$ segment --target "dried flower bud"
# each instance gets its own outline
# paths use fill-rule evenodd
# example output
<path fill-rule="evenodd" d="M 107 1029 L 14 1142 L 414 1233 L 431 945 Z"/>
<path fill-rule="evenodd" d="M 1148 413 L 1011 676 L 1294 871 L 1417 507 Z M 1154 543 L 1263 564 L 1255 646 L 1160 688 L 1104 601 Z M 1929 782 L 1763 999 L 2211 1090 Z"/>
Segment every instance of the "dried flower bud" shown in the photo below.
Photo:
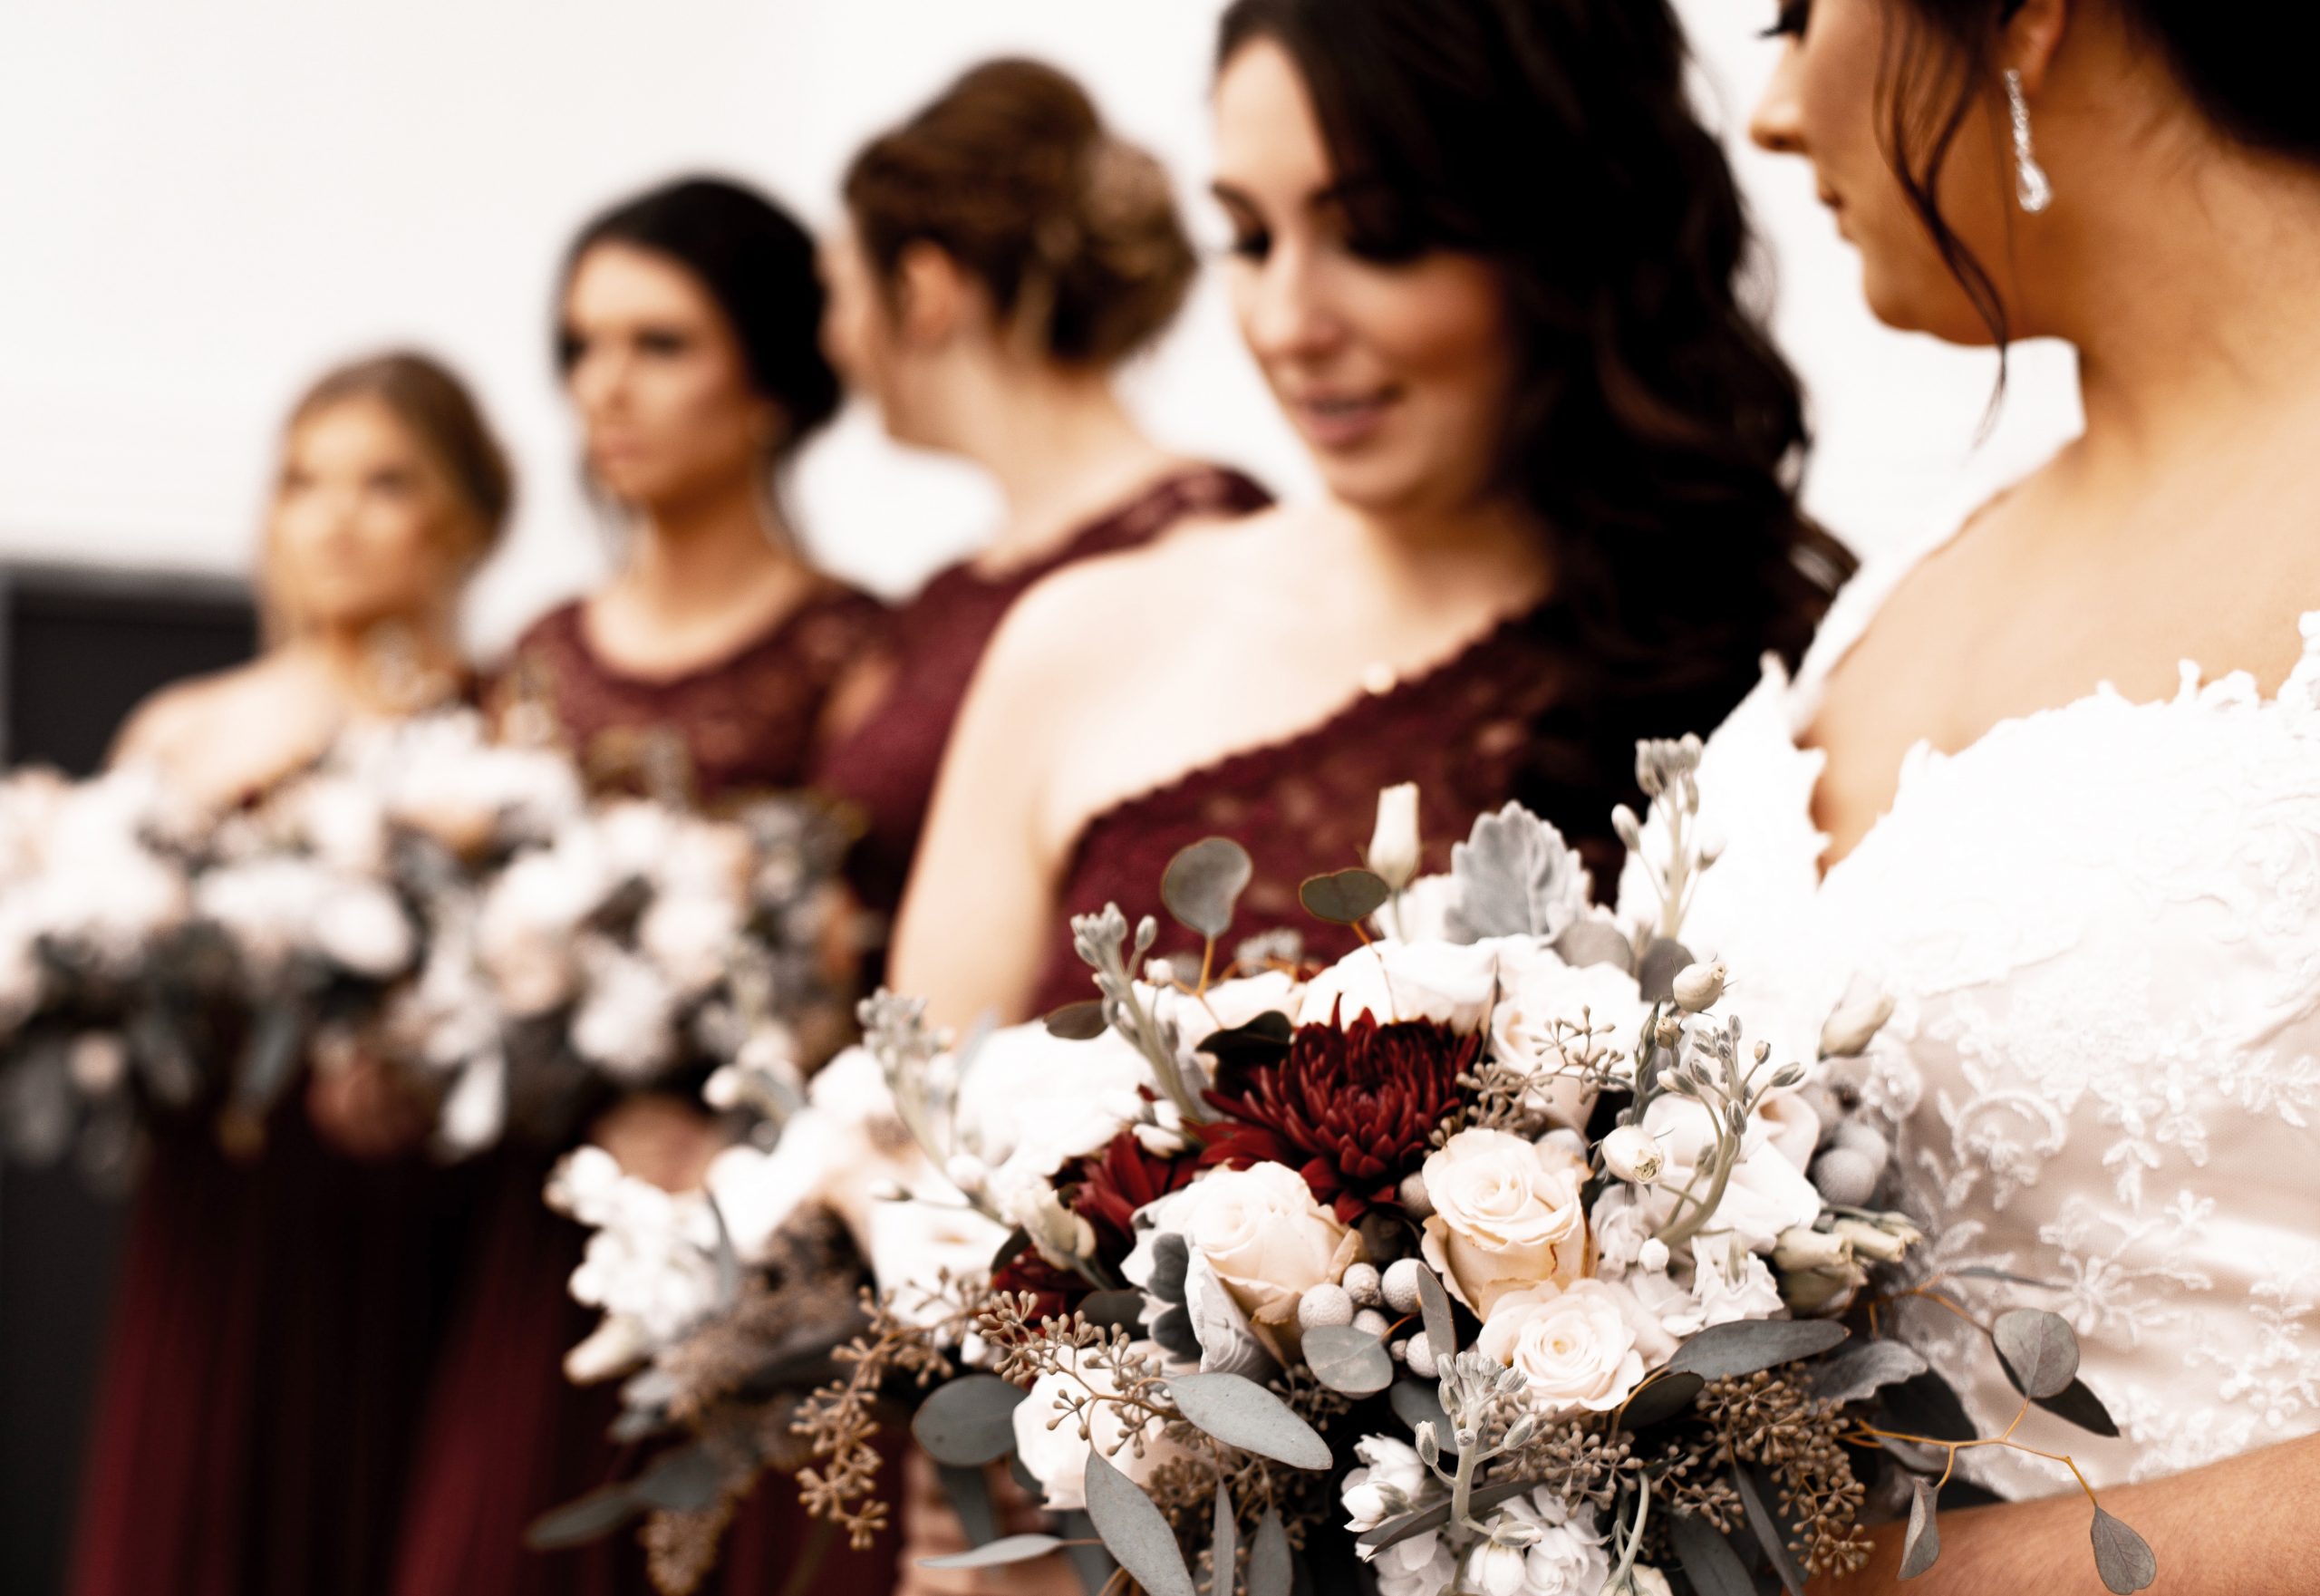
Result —
<path fill-rule="evenodd" d="M 1646 1186 L 1654 1184 L 1665 1170 L 1665 1156 L 1656 1140 L 1638 1125 L 1616 1127 L 1600 1144 L 1606 1169 L 1616 1178 Z"/>
<path fill-rule="evenodd" d="M 1404 783 L 1384 788 L 1379 795 L 1376 827 L 1367 856 L 1367 867 L 1397 893 L 1417 875 L 1421 855 L 1418 808 L 1419 791 L 1416 783 Z"/>
<path fill-rule="evenodd" d="M 1421 1378 L 1436 1378 L 1439 1372 L 1439 1366 L 1427 1334 L 1422 1331 L 1409 1338 L 1405 1351 L 1405 1360 L 1412 1373 Z"/>
<path fill-rule="evenodd" d="M 1872 1199 L 1885 1166 L 1871 1162 L 1859 1151 L 1840 1144 L 1828 1149 L 1812 1162 L 1809 1176 L 1826 1202 L 1848 1207 L 1861 1207 Z"/>
<path fill-rule="evenodd" d="M 1358 1311 L 1354 1316 L 1352 1321 L 1353 1327 L 1383 1341 L 1393 1324 L 1384 1313 L 1377 1310 L 1365 1308 Z"/>
<path fill-rule="evenodd" d="M 1839 1219 L 1832 1227 L 1833 1233 L 1850 1244 L 1858 1254 L 1888 1263 L 1899 1262 L 1907 1251 L 1907 1244 L 1901 1238 L 1877 1225 L 1853 1219 Z"/>
<path fill-rule="evenodd" d="M 1683 1038 L 1682 1021 L 1674 1014 L 1662 1014 L 1656 1021 L 1653 1030 L 1653 1040 L 1659 1047 L 1671 1049 L 1680 1045 Z"/>
<path fill-rule="evenodd" d="M 1307 1290 L 1298 1301 L 1298 1319 L 1300 1329 L 1306 1330 L 1350 1324 L 1356 1316 L 1355 1302 L 1342 1286 L 1324 1283 Z"/>
<path fill-rule="evenodd" d="M 1870 999 L 1841 1005 L 1825 1023 L 1821 1039 L 1821 1054 L 1825 1058 L 1855 1057 L 1863 1051 L 1893 1012 L 1894 1005 L 1891 996 L 1880 992 Z"/>
<path fill-rule="evenodd" d="M 1434 1214 L 1435 1209 L 1421 1173 L 1413 1172 L 1402 1180 L 1397 1190 L 1397 1199 L 1405 1211 L 1412 1219 L 1421 1221 Z"/>
<path fill-rule="evenodd" d="M 1851 1262 L 1851 1249 L 1844 1239 L 1832 1233 L 1802 1227 L 1793 1227 L 1779 1234 L 1772 1257 L 1774 1266 L 1783 1271 L 1794 1272 L 1839 1268 Z"/>
<path fill-rule="evenodd" d="M 1379 1308 L 1384 1302 L 1380 1273 L 1375 1265 L 1366 1262 L 1357 1262 L 1348 1266 L 1341 1277 L 1340 1282 L 1357 1306 L 1364 1308 Z"/>
<path fill-rule="evenodd" d="M 1658 1236 L 1647 1238 L 1638 1251 L 1638 1264 L 1648 1272 L 1662 1272 L 1669 1267 L 1672 1255 L 1668 1244 Z"/>
<path fill-rule="evenodd" d="M 1385 1270 L 1382 1282 L 1384 1305 L 1396 1313 L 1408 1314 L 1418 1311 L 1421 1301 L 1419 1278 L 1426 1266 L 1416 1258 L 1404 1258 L 1394 1262 Z"/>
<path fill-rule="evenodd" d="M 1722 962 L 1689 964 L 1676 974 L 1672 989 L 1675 1001 L 1687 1011 L 1698 1013 L 1713 1006 L 1723 996 L 1728 973 Z"/>

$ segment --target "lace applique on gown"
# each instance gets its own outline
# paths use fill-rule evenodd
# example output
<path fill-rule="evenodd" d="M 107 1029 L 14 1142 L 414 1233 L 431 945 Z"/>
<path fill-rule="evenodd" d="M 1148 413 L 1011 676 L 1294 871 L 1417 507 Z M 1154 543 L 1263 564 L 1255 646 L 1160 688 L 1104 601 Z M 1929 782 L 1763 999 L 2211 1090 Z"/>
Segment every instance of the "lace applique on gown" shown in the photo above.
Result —
<path fill-rule="evenodd" d="M 1898 1006 L 1870 1059 L 1869 1088 L 1899 1120 L 1907 1202 L 1929 1226 L 1931 1269 L 1988 1265 L 2052 1283 L 2049 1291 L 1958 1280 L 1951 1287 L 1985 1306 L 2046 1306 L 2068 1318 L 2083 1340 L 2082 1376 L 2122 1425 L 2111 1442 L 2040 1417 L 2028 1444 L 2073 1454 L 2095 1485 L 2162 1475 L 2320 1429 L 2320 611 L 2303 619 L 2304 656 L 2276 697 L 2266 698 L 2245 672 L 2207 682 L 2189 662 L 2172 698 L 2135 703 L 2106 686 L 2064 706 L 2004 721 L 1953 756 L 1919 745 L 1905 759 L 1892 808 L 1822 883 L 1810 806 L 1822 756 L 1796 747 L 1831 671 L 1914 561 L 1869 571 L 1838 605 L 1793 688 L 1777 671 L 1709 742 L 1702 808 L 1727 840 L 1687 930 L 1816 1020 L 1856 975 L 1883 986 Z M 1906 1327 L 1960 1392 L 1985 1433 L 1996 1433 L 2019 1405 L 1983 1338 L 1934 1309 Z M 2056 1467 L 2007 1450 L 1967 1454 L 1975 1475 L 2013 1496 L 2044 1494 L 2070 1485 Z"/>

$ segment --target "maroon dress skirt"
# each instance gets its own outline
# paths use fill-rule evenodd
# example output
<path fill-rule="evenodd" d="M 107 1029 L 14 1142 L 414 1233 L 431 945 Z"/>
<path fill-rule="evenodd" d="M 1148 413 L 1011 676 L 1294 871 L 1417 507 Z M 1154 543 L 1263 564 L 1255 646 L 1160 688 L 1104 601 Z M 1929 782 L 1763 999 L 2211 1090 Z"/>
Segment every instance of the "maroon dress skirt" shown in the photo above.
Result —
<path fill-rule="evenodd" d="M 874 914 L 894 914 L 923 831 L 943 754 L 982 654 L 1014 602 L 1037 581 L 1078 561 L 1139 547 L 1187 520 L 1236 518 L 1267 507 L 1271 497 L 1253 479 L 1223 466 L 1194 464 L 1172 474 L 1078 529 L 1041 559 L 992 576 L 962 561 L 940 572 L 895 615 L 892 686 L 865 722 L 827 753 L 816 768 L 815 786 L 856 808 L 865 828 L 849 869 L 858 895 Z"/>
<path fill-rule="evenodd" d="M 541 1553 L 524 1545 L 525 1529 L 537 1515 L 635 1470 L 643 1459 L 607 1436 L 618 1410 L 617 1382 L 575 1388 L 562 1374 L 563 1355 L 594 1329 L 599 1314 L 570 1300 L 566 1282 L 581 1258 L 586 1232 L 546 1206 L 542 1189 L 561 1147 L 508 1147 L 489 1158 L 470 1266 L 444 1354 L 428 1395 L 391 1588 L 395 1596 L 627 1596 L 650 1591 L 642 1548 L 628 1530 L 584 1547 Z M 672 779 L 700 802 L 801 786 L 824 708 L 842 678 L 885 643 L 888 614 L 867 595 L 832 584 L 729 658 L 672 678 L 639 679 L 608 665 L 590 647 L 578 605 L 551 612 L 526 633 L 491 695 L 498 716 L 546 718 L 600 788 L 666 790 Z M 787 1478 L 768 1476 L 739 1510 L 706 1590 L 777 1596 L 811 1556 L 820 1555 L 814 1591 L 881 1592 L 894 1585 L 898 1537 L 856 1553 L 805 1515 Z"/>
<path fill-rule="evenodd" d="M 324 1146 L 294 1097 L 273 1117 L 265 1150 L 246 1162 L 228 1158 L 201 1121 L 165 1128 L 135 1200 L 86 1464 L 71 1590 L 74 1596 L 288 1596 L 385 1591 L 420 1407 L 447 1321 L 475 1191 L 475 1172 L 436 1167 L 420 1156 L 389 1165 L 360 1164 Z"/>

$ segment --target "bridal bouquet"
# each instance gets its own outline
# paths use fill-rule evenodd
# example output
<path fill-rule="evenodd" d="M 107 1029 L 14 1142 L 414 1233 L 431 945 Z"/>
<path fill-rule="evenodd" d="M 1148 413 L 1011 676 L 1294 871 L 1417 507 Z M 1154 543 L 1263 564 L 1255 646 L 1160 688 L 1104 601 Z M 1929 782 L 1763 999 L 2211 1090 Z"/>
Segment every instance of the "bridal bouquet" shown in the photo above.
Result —
<path fill-rule="evenodd" d="M 1300 1559 L 1326 1589 L 1368 1562 L 1385 1596 L 1754 1592 L 1859 1567 L 1871 1516 L 1909 1517 L 1905 1575 L 1937 1555 L 1936 1495 L 1967 1447 L 2024 1443 L 1974 1434 L 1955 1398 L 1879 1312 L 1892 1294 L 1939 1292 L 1904 1272 L 1919 1233 L 1888 1207 L 1892 1142 L 1859 1092 L 1856 1066 L 1890 1007 L 1870 994 L 1810 1020 L 1756 1003 L 1679 942 L 1692 885 L 1713 860 L 1696 835 L 1697 742 L 1644 744 L 1638 771 L 1653 807 L 1646 912 L 1623 919 L 1594 906 L 1580 864 L 1555 830 L 1514 807 L 1478 820 L 1446 876 L 1415 881 L 1414 795 L 1388 792 L 1368 867 L 1308 881 L 1302 900 L 1319 918 L 1369 929 L 1358 953 L 1315 971 L 1278 934 L 1244 944 L 1213 980 L 1250 862 L 1231 842 L 1201 843 L 1171 864 L 1163 901 L 1210 949 L 1198 974 L 1142 962 L 1156 934 L 1110 910 L 1073 923 L 1099 995 L 1039 1025 L 952 1041 L 925 1027 L 916 1005 L 883 995 L 865 1006 L 865 1045 L 815 1083 L 815 1110 L 856 1128 L 823 1195 L 855 1224 L 884 1289 L 868 1328 L 797 1422 L 817 1457 L 798 1476 L 807 1505 L 866 1543 L 888 1513 L 875 1495 L 877 1398 L 903 1393 L 977 1547 L 942 1564 L 991 1567 L 1061 1550 L 1159 1596 L 1288 1592 Z M 1988 1329 L 2028 1407 L 2115 1433 L 2076 1373 L 2076 1341 L 2055 1315 L 2017 1310 Z M 981 1471 L 1001 1459 L 1061 1522 L 1060 1533 L 1000 1535 Z M 2150 1582 L 2149 1549 L 2097 1506 L 2095 1560 L 2113 1591 Z M 1632 850 L 1648 840 L 1637 816 L 1615 820 Z"/>

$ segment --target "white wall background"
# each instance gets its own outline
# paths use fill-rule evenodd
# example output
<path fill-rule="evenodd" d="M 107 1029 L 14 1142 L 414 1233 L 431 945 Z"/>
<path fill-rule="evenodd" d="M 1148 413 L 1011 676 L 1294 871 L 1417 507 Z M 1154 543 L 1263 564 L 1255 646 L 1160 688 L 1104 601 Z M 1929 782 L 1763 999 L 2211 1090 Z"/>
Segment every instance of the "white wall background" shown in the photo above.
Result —
<path fill-rule="evenodd" d="M 0 9 L 0 556 L 234 571 L 246 564 L 281 410 L 324 363 L 389 342 L 416 342 L 450 358 L 479 388 L 524 472 L 523 505 L 510 544 L 479 587 L 470 624 L 486 649 L 601 570 L 609 543 L 574 484 L 574 445 L 548 367 L 548 298 L 560 247 L 585 216 L 631 189 L 687 169 L 717 169 L 761 182 L 819 227 L 834 219 L 836 179 L 854 146 L 980 55 L 1037 53 L 1083 76 L 1116 127 L 1170 161 L 1204 237 L 1218 231 L 1204 200 L 1206 77 L 1216 0 L 671 0 L 653 5 L 413 0 L 315 8 L 277 1 L 19 0 Z M 1779 260 L 1778 332 L 1812 387 L 1821 442 L 1809 483 L 1814 509 L 1861 548 L 1873 550 L 2036 457 L 2077 424 L 2064 352 L 2025 351 L 2000 424 L 1977 445 L 1993 359 L 1885 332 L 1860 307 L 1856 265 L 1815 203 L 1803 169 L 1739 150 L 1740 174 Z M 897 453 L 857 411 L 811 453 L 796 488 L 809 536 L 831 566 L 892 593 L 974 539 L 993 505 L 972 473 Z M 1213 284 L 1167 343 L 1132 376 L 1135 402 L 1171 443 L 1242 462 L 1291 494 L 1310 478 L 1240 350 Z M 1695 34 L 1709 109 L 1735 134 L 1773 48 L 1755 40 L 1770 0 L 1678 0 Z"/>

